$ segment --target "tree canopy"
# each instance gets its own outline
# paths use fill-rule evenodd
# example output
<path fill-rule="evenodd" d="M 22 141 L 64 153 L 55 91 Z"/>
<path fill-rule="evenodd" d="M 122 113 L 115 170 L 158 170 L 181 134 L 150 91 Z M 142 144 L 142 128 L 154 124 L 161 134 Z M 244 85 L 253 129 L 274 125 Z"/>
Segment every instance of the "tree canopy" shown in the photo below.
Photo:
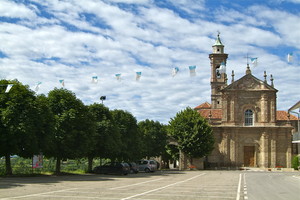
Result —
<path fill-rule="evenodd" d="M 138 126 L 143 138 L 143 152 L 144 156 L 150 157 L 154 157 L 161 156 L 165 151 L 165 147 L 167 144 L 167 131 L 166 126 L 156 121 L 146 119 L 146 120 L 142 121 L 138 123 Z"/>
<path fill-rule="evenodd" d="M 179 149 L 191 157 L 200 158 L 209 154 L 213 149 L 214 143 L 214 139 L 211 127 L 203 117 L 195 110 L 188 107 L 184 110 L 177 113 L 175 117 L 170 120 L 169 125 L 168 131 L 171 136 L 176 140 L 177 140 Z"/>
<path fill-rule="evenodd" d="M 72 158 L 80 158 L 87 154 L 85 153 L 89 147 L 95 132 L 94 120 L 91 119 L 88 109 L 80 100 L 76 98 L 75 94 L 65 89 L 61 88 L 62 89 L 55 89 L 49 92 L 48 97 L 50 107 L 55 117 L 55 128 L 52 148 L 48 155 L 57 158 L 56 173 L 60 173 L 60 163 L 61 159 Z"/>
<path fill-rule="evenodd" d="M 119 154 L 121 150 L 120 148 L 121 144 L 121 137 L 120 132 L 113 118 L 110 110 L 102 104 L 96 103 L 88 106 L 90 114 L 94 117 L 91 119 L 95 120 L 95 124 L 96 128 L 95 130 L 94 143 L 90 147 L 87 153 L 87 157 L 89 158 L 89 172 L 92 168 L 92 160 L 94 157 L 107 158 L 114 160 Z"/>
<path fill-rule="evenodd" d="M 29 158 L 41 152 L 47 157 L 52 157 L 56 158 L 56 173 L 60 173 L 60 163 L 62 159 L 80 159 L 86 157 L 90 160 L 88 169 L 91 170 L 93 159 L 97 157 L 113 160 L 126 161 L 134 161 L 143 158 L 150 157 L 163 156 L 167 159 L 177 159 L 179 155 L 175 153 L 177 148 L 191 157 L 202 157 L 208 155 L 213 149 L 214 140 L 211 128 L 206 121 L 198 112 L 190 108 L 181 111 L 170 121 L 168 126 L 159 123 L 159 122 L 147 119 L 138 123 L 135 117 L 127 111 L 123 110 L 110 110 L 102 104 L 97 103 L 87 106 L 70 91 L 64 88 L 51 90 L 47 96 L 43 95 L 37 95 L 31 90 L 16 80 L 11 81 L 0 80 L 0 156 L 5 156 L 6 170 L 6 174 L 12 174 L 10 163 L 10 155 L 16 154 L 25 158 Z M 170 138 L 177 140 L 178 146 L 167 145 Z M 14 84 L 9 92 L 6 92 L 8 84 Z M 170 153 L 174 157 L 169 157 Z"/>
<path fill-rule="evenodd" d="M 142 138 L 140 133 L 138 130 L 137 121 L 135 117 L 130 113 L 126 111 L 122 110 L 114 110 L 111 112 L 115 122 L 120 131 L 122 144 L 120 147 L 121 151 L 119 154 L 118 159 L 120 160 L 129 161 L 136 160 L 142 158 L 141 147 L 142 149 Z"/>
<path fill-rule="evenodd" d="M 39 119 L 40 114 L 38 110 L 39 106 L 36 101 L 36 97 L 33 92 L 28 87 L 23 85 L 16 80 L 12 81 L 0 80 L 1 87 L 0 96 L 0 156 L 4 154 L 6 161 L 6 174 L 12 174 L 12 170 L 10 164 L 10 155 L 16 154 L 26 158 L 31 157 L 34 153 L 38 153 L 41 149 L 40 142 L 41 144 L 44 140 L 41 134 L 38 129 Z M 13 84 L 13 86 L 9 92 L 5 92 L 6 88 L 8 84 Z"/>

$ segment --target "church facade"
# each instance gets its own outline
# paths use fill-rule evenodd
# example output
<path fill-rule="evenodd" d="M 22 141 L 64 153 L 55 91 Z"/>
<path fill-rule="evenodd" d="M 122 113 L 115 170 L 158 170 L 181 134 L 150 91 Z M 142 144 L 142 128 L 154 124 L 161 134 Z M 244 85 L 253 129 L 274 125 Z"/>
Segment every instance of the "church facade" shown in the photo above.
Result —
<path fill-rule="evenodd" d="M 206 168 L 235 167 L 248 167 L 271 168 L 282 167 L 287 168 L 291 168 L 292 148 L 292 133 L 293 127 L 290 122 L 298 119 L 294 116 L 285 111 L 277 111 L 276 104 L 276 95 L 278 91 L 274 87 L 272 75 L 269 83 L 265 72 L 263 81 L 253 75 L 248 64 L 244 76 L 235 81 L 233 71 L 230 85 L 228 82 L 226 71 L 224 69 L 228 56 L 224 51 L 224 47 L 218 34 L 216 42 L 212 47 L 212 52 L 209 56 L 211 67 L 211 103 L 205 102 L 195 108 L 202 116 L 206 118 L 212 127 L 215 139 L 215 147 L 212 153 L 208 156 L 204 162 Z"/>

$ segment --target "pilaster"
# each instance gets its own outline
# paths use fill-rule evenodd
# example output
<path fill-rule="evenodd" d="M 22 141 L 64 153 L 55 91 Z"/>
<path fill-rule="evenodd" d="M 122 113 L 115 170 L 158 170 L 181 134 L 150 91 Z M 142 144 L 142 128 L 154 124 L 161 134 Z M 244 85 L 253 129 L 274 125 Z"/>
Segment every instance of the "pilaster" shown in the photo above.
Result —
<path fill-rule="evenodd" d="M 292 139 L 291 131 L 286 131 L 286 141 L 287 145 L 286 160 L 286 166 L 287 168 L 291 168 L 291 163 L 292 159 L 291 154 L 292 156 L 292 143 L 290 142 Z"/>
<path fill-rule="evenodd" d="M 260 167 L 268 168 L 269 167 L 268 164 L 268 141 L 269 137 L 267 133 L 265 132 L 263 132 L 261 136 L 261 161 L 261 165 Z"/>
<path fill-rule="evenodd" d="M 235 100 L 233 96 L 230 101 L 230 122 L 232 122 L 232 124 L 235 120 Z"/>
<path fill-rule="evenodd" d="M 224 161 L 225 165 L 230 163 L 230 139 L 228 133 L 223 133 L 223 147 L 222 147 L 224 155 Z"/>
<path fill-rule="evenodd" d="M 223 95 L 222 102 L 223 100 L 222 105 L 222 121 L 226 123 L 228 122 L 228 97 L 227 95 Z"/>
<path fill-rule="evenodd" d="M 264 123 L 268 122 L 268 106 L 267 108 L 268 100 L 267 95 L 263 94 L 261 98 L 261 122 Z"/>
<path fill-rule="evenodd" d="M 183 170 L 187 169 L 187 163 L 188 165 L 187 161 L 187 157 L 180 149 L 179 152 L 179 170 Z"/>
<path fill-rule="evenodd" d="M 276 133 L 273 132 L 271 138 L 271 161 L 270 166 L 271 168 L 275 168 L 276 166 L 276 153 L 277 155 L 276 144 L 277 142 Z"/>
<path fill-rule="evenodd" d="M 236 163 L 236 141 L 235 134 L 232 134 L 230 138 L 230 159 L 231 163 Z"/>

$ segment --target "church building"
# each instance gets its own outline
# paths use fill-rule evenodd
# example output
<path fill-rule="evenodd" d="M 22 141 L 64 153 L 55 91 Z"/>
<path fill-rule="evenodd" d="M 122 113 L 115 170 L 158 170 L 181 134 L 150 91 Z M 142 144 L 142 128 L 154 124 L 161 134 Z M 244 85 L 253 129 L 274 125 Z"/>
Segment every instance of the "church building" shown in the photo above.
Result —
<path fill-rule="evenodd" d="M 276 106 L 276 95 L 278 91 L 274 86 L 272 74 L 268 82 L 266 73 L 263 75 L 265 80 L 260 80 L 253 75 L 248 63 L 245 69 L 245 75 L 236 81 L 232 70 L 231 81 L 229 85 L 225 68 L 228 54 L 224 53 L 224 47 L 218 34 L 215 44 L 212 47 L 212 52 L 209 56 L 211 66 L 211 103 L 205 102 L 195 108 L 202 116 L 206 118 L 212 127 L 215 138 L 215 147 L 212 153 L 208 156 L 204 162 L 206 168 L 237 167 L 248 167 L 271 168 L 282 167 L 287 168 L 291 168 L 292 148 L 292 133 L 293 127 L 291 122 L 297 121 L 297 117 L 290 115 L 285 111 L 277 111 Z"/>

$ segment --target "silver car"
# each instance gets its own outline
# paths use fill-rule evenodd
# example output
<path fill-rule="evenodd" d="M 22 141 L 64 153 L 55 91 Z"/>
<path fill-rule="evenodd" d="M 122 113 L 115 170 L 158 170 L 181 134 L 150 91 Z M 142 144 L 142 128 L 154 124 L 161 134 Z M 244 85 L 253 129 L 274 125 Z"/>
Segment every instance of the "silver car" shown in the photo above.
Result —
<path fill-rule="evenodd" d="M 154 160 L 141 160 L 138 162 L 139 170 L 139 171 L 143 171 L 147 173 L 149 172 L 153 172 L 157 170 L 157 162 Z"/>

